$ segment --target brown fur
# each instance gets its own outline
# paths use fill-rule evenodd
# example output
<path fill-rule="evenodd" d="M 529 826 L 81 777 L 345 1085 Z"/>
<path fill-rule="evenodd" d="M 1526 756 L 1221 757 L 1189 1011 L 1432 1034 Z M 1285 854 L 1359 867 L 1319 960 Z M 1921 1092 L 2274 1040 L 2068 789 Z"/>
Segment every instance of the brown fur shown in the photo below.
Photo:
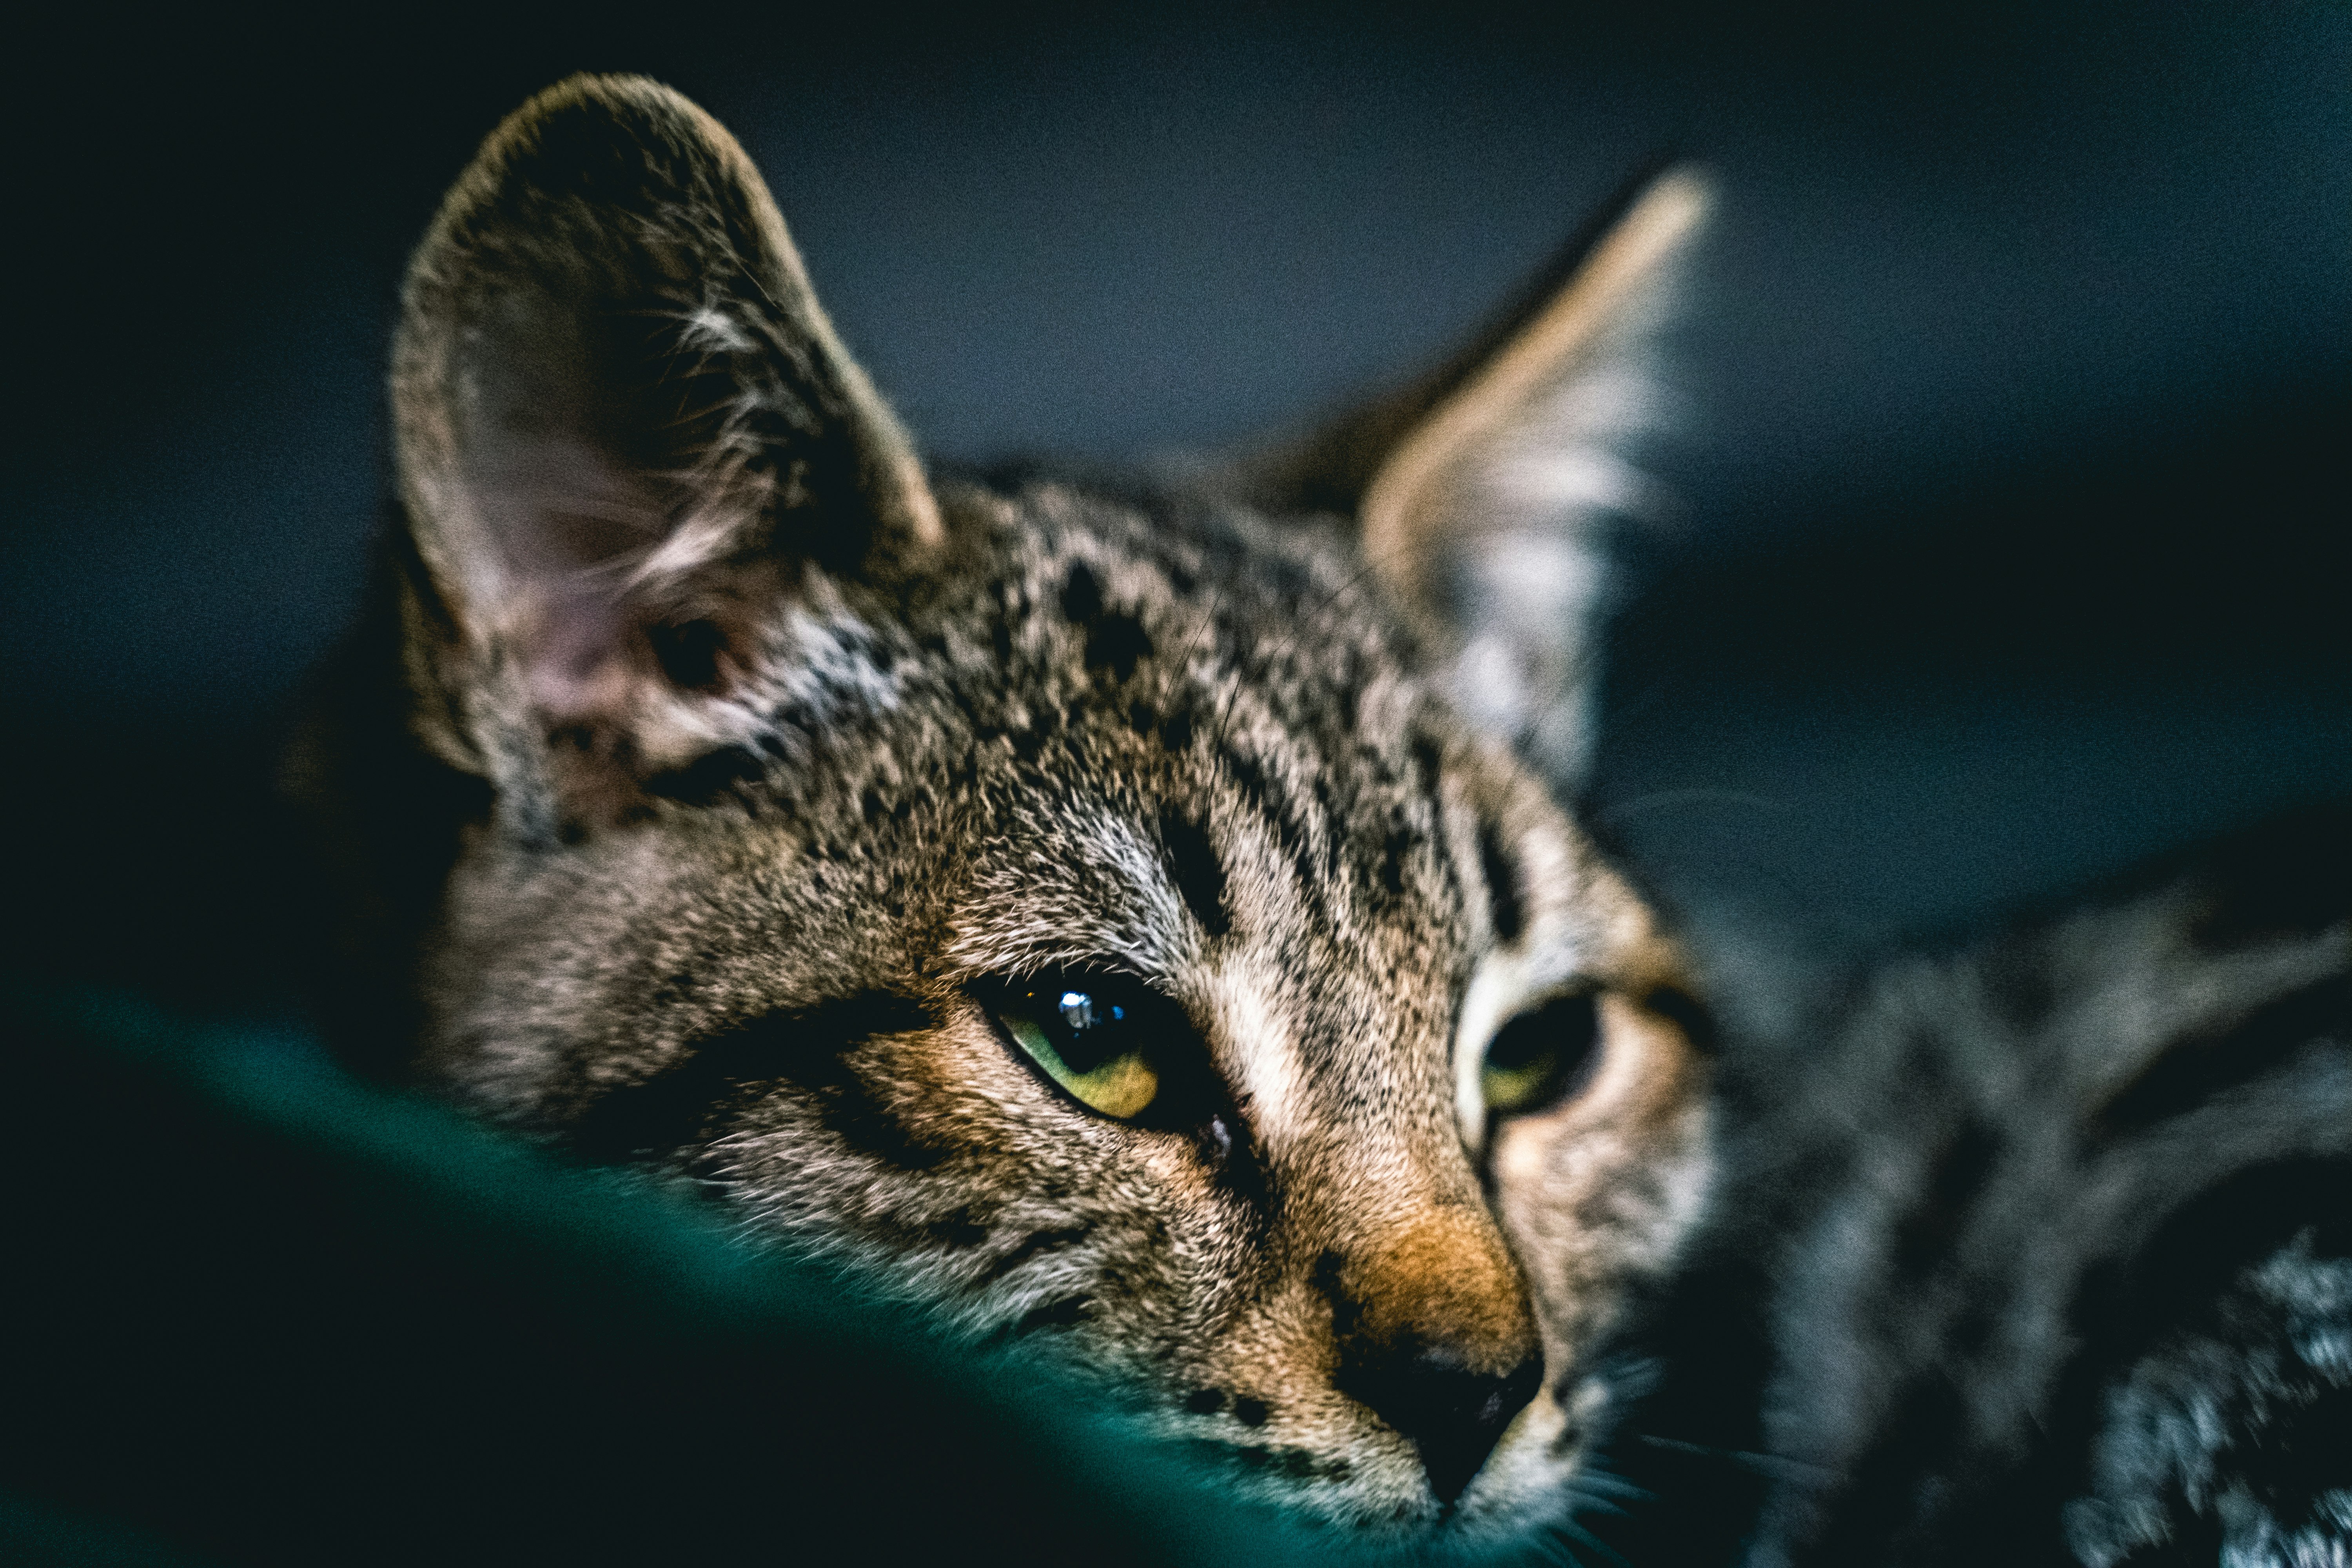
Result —
<path fill-rule="evenodd" d="M 1555 1393 L 1626 1277 L 1662 1264 L 1703 1182 L 1702 1065 L 1654 998 L 1671 965 L 1641 906 L 1507 752 L 1472 731 L 1347 530 L 1194 495 L 1111 496 L 1057 482 L 934 481 L 828 327 L 764 189 L 731 138 L 674 93 L 635 79 L 574 79 L 519 110 L 455 186 L 413 263 L 391 378 L 403 513 L 374 645 L 388 715 L 346 693 L 314 730 L 300 776 L 352 849 L 352 950 L 411 996 L 414 1072 L 509 1125 L 702 1181 L 747 1231 L 865 1268 L 973 1335 L 1050 1347 L 1279 1495 L 1339 1521 L 1461 1521 L 1491 1531 L 1542 1510 L 1580 1456 Z M 1131 974 L 1181 1008 L 1192 1037 L 1159 1065 L 1181 1115 L 1121 1123 L 1085 1109 L 1025 1059 L 988 1009 L 993 984 L 1048 971 Z M 1605 990 L 1603 1058 L 1590 1089 L 1496 1131 L 1494 1159 L 1558 1169 L 1566 1207 L 1487 1209 L 1475 1059 L 1487 1034 L 1533 1002 L 1594 985 Z M 370 843 L 435 847 L 416 919 L 404 929 Z M 1538 1328 L 1521 1257 L 1581 1304 Z"/>

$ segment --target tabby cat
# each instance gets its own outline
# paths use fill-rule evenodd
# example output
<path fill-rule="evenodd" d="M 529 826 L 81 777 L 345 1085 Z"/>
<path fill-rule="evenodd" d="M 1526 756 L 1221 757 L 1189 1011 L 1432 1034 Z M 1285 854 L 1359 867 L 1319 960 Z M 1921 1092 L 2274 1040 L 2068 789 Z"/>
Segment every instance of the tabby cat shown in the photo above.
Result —
<path fill-rule="evenodd" d="M 575 78 L 530 100 L 495 132 L 448 195 L 409 269 L 390 373 L 398 500 L 376 597 L 292 763 L 344 895 L 338 1031 L 352 1051 L 575 1152 L 697 1180 L 754 1236 L 875 1275 L 973 1339 L 1032 1345 L 1089 1372 L 1259 1491 L 1340 1523 L 1423 1524 L 1489 1540 L 1549 1517 L 1578 1475 L 1592 1392 L 1574 1370 L 1629 1287 L 1665 1268 L 1706 1192 L 1707 1065 L 1673 947 L 1513 750 L 1571 767 L 1582 711 L 1572 643 L 1593 598 L 1559 500 L 1591 366 L 1630 333 L 1706 208 L 1703 184 L 1671 176 L 1493 340 L 1421 385 L 1311 441 L 1187 489 L 930 474 L 827 322 L 761 179 L 728 132 L 678 95 L 641 79 Z M 1518 1256 L 1542 1260 L 1538 1316 Z"/>

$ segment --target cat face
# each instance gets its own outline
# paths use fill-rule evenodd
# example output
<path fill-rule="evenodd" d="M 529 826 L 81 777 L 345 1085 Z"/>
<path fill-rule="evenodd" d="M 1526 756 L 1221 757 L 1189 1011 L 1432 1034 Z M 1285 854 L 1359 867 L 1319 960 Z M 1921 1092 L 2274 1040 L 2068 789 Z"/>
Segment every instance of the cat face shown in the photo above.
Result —
<path fill-rule="evenodd" d="M 702 1180 L 746 1226 L 869 1271 L 972 1336 L 1055 1352 L 1268 1491 L 1333 1521 L 1502 1526 L 1546 1501 L 1578 1462 L 1576 1353 L 1629 1274 L 1655 1267 L 1684 1222 L 1700 1175 L 1699 1066 L 1671 1016 L 1672 959 L 1641 908 L 1528 773 L 1456 718 L 1446 671 L 1352 536 L 1327 522 L 1276 525 L 1236 501 L 1104 496 L 1054 483 L 934 485 L 825 322 L 759 178 L 724 132 L 676 95 L 641 81 L 579 79 L 520 110 L 456 186 L 412 267 L 392 378 L 402 500 L 412 535 L 395 562 L 405 729 L 445 768 L 484 783 L 423 942 L 421 1071 L 492 1114 L 597 1156 L 646 1162 Z M 1486 1184 L 1538 1163 L 1571 1195 L 1557 1212 L 1487 1205 Z M 1538 1325 L 1522 1257 L 1583 1305 Z"/>

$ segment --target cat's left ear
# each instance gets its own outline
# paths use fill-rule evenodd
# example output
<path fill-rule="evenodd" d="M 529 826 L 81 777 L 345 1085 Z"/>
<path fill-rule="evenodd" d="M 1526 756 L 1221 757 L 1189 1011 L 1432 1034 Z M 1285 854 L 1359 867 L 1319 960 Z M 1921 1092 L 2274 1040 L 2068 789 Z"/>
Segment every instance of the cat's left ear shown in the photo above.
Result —
<path fill-rule="evenodd" d="M 1664 508 L 1662 491 L 1642 470 L 1635 447 L 1674 420 L 1675 380 L 1667 341 L 1684 302 L 1689 259 L 1708 229 L 1715 191 L 1704 173 L 1684 165 L 1633 184 L 1554 265 L 1521 305 L 1463 354 L 1418 382 L 1247 468 L 1243 487 L 1257 499 L 1284 509 L 1354 512 L 1367 557 L 1450 658 L 1456 704 L 1476 725 L 1510 743 L 1563 792 L 1581 783 L 1591 751 L 1597 623 L 1605 601 L 1610 531 L 1622 520 L 1652 518 Z"/>
<path fill-rule="evenodd" d="M 831 584 L 909 568 L 941 533 L 938 510 L 908 439 L 834 333 L 765 185 L 735 139 L 683 96 L 641 78 L 575 77 L 509 115 L 452 189 L 410 266 L 390 385 L 400 495 L 415 547 L 409 668 L 426 702 L 417 726 L 446 760 L 521 795 L 554 795 L 566 816 L 588 817 L 643 778 L 745 738 L 794 653 L 792 614 Z"/>

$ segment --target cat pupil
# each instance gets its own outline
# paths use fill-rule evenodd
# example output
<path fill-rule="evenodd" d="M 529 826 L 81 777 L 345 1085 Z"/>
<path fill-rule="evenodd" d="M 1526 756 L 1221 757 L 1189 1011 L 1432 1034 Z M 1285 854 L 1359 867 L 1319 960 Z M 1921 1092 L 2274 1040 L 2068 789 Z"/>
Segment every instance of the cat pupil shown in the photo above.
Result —
<path fill-rule="evenodd" d="M 1062 1027 L 1052 1031 L 1054 1047 L 1071 1071 L 1091 1073 L 1111 1060 L 1139 1049 L 1142 1043 L 1127 1025 L 1130 1007 L 1114 1000 L 1099 987 L 1048 986 L 1031 994 L 1035 1016 L 1048 1026 L 1057 1018 Z"/>

